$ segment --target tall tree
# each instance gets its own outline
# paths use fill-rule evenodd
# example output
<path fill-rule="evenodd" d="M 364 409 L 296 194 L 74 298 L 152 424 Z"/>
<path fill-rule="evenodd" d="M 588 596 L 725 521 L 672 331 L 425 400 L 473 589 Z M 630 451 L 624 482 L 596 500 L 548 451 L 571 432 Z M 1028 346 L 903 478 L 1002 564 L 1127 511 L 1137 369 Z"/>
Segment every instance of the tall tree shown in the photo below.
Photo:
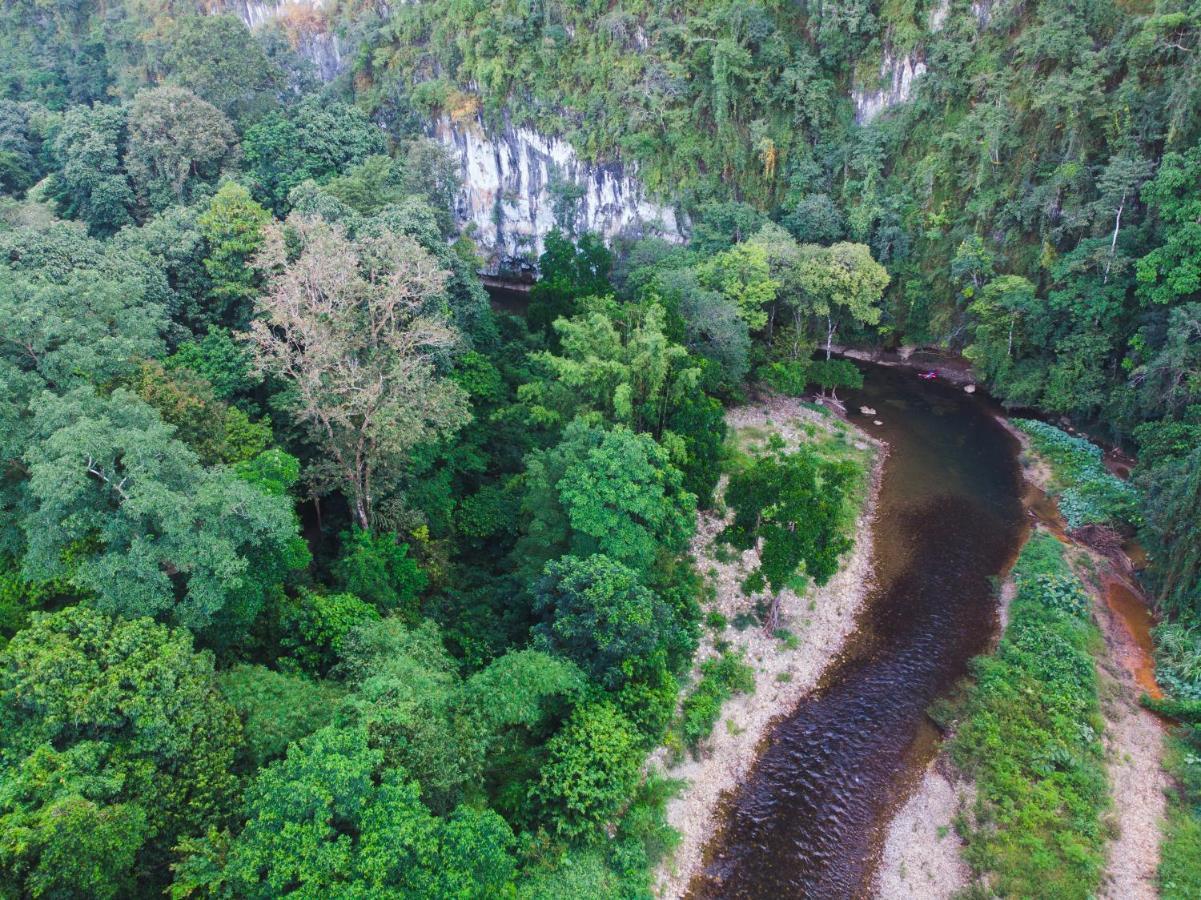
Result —
<path fill-rule="evenodd" d="M 171 205 L 191 200 L 198 183 L 215 180 L 236 142 L 236 136 L 226 117 L 216 108 L 184 88 L 164 86 L 139 92 L 130 107 L 128 120 L 129 136 L 125 165 L 139 202 L 150 210 L 159 211 Z"/>
<path fill-rule="evenodd" d="M 23 523 L 28 549 L 23 563 L 32 578 L 67 577 L 100 608 L 127 617 L 160 616 L 198 631 L 220 623 L 210 637 L 227 641 L 241 636 L 263 605 L 265 592 L 309 559 L 288 498 L 262 492 L 225 468 L 205 470 L 152 409 L 122 388 L 103 398 L 85 386 L 58 398 L 47 394 L 35 404 L 35 440 L 24 455 L 29 473 L 29 511 Z"/>
<path fill-rule="evenodd" d="M 291 216 L 285 226 L 269 225 L 257 265 L 270 273 L 267 291 L 257 302 L 258 316 L 245 336 L 254 353 L 258 370 L 271 372 L 290 383 L 292 410 L 329 457 L 327 462 L 310 467 L 309 475 L 318 491 L 338 487 L 346 496 L 358 527 L 368 530 L 376 526 L 376 499 L 392 491 L 417 445 L 452 433 L 468 420 L 466 394 L 451 380 L 440 375 L 437 361 L 458 344 L 458 336 L 437 307 L 448 276 L 412 238 L 387 232 L 351 240 L 342 228 L 317 219 Z"/>

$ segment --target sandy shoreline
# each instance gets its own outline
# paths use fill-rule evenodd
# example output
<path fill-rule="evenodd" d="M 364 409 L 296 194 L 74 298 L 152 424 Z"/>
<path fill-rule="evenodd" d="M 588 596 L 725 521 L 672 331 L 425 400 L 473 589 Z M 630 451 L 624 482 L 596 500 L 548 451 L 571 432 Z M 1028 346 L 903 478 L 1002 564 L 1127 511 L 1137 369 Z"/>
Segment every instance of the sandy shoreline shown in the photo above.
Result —
<path fill-rule="evenodd" d="M 756 692 L 734 697 L 725 706 L 700 759 L 688 756 L 673 766 L 664 748 L 652 755 L 649 766 L 661 770 L 666 777 L 685 780 L 688 786 L 667 806 L 667 821 L 682 834 L 676 853 L 661 866 L 656 879 L 657 895 L 668 898 L 680 897 L 701 865 L 704 849 L 717 825 L 717 808 L 723 794 L 740 785 L 753 764 L 774 719 L 790 711 L 805 694 L 812 690 L 851 634 L 871 585 L 872 523 L 886 447 L 848 424 L 858 446 L 876 448 L 870 492 L 857 522 L 855 544 L 838 573 L 823 588 L 812 588 L 802 597 L 787 589 L 781 593 L 781 624 L 797 638 L 793 650 L 755 625 L 741 631 L 729 626 L 718 636 L 707 630 L 696 656 L 696 665 L 717 654 L 714 644 L 717 637 L 740 649 L 755 672 Z M 714 540 L 727 521 L 710 512 L 701 515 L 691 549 L 699 569 L 715 586 L 715 601 L 706 608 L 718 610 L 731 622 L 738 613 L 753 608 L 758 596 L 746 597 L 739 584 L 757 561 L 755 550 L 736 555 L 723 563 L 715 555 Z M 726 419 L 731 428 L 759 428 L 779 433 L 790 447 L 803 442 L 805 425 L 830 430 L 830 421 L 794 400 L 775 398 L 763 403 L 731 410 Z"/>

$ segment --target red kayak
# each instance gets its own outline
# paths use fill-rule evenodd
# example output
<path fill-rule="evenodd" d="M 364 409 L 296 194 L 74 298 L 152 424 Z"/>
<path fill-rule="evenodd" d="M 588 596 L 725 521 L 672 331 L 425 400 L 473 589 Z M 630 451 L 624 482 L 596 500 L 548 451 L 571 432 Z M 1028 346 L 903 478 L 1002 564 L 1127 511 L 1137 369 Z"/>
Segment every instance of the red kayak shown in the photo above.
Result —
<path fill-rule="evenodd" d="M 938 375 L 937 371 L 928 371 L 926 372 L 919 373 L 919 377 L 928 380 L 936 379 Z"/>

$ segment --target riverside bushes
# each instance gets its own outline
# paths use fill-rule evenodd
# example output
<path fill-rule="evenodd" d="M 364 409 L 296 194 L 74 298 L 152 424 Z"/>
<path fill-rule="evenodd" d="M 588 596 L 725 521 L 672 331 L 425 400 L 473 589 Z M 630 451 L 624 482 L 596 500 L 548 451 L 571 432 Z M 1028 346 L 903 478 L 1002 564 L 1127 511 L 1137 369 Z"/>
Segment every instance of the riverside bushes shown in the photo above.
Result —
<path fill-rule="evenodd" d="M 1103 752 L 1097 678 L 1090 649 L 1099 637 L 1086 609 L 1075 602 L 1082 589 L 1065 562 L 1062 549 L 1052 537 L 1038 533 L 1020 555 L 1014 574 L 1018 586 L 1009 624 L 995 654 L 974 661 L 976 682 L 970 690 L 952 751 L 957 762 L 976 779 L 979 791 L 975 823 L 968 828 L 966 857 L 976 874 L 988 877 L 995 893 L 1005 896 L 1085 899 L 1094 893 L 1102 871 L 1105 834 L 1101 819 L 1108 801 Z"/>
<path fill-rule="evenodd" d="M 755 688 L 754 671 L 744 661 L 741 653 L 732 653 L 728 651 L 717 657 L 707 660 L 700 665 L 701 678 L 682 704 L 677 733 L 680 741 L 694 753 L 702 742 L 708 737 L 720 715 L 723 704 L 737 693 L 753 693 Z"/>
<path fill-rule="evenodd" d="M 1133 487 L 1104 468 L 1101 449 L 1083 438 L 1075 437 L 1041 421 L 1015 418 L 1012 423 L 1029 436 L 1034 448 L 1051 465 L 1060 509 L 1069 526 L 1074 529 L 1091 524 L 1117 525 L 1122 524 L 1137 524 L 1137 498 Z"/>

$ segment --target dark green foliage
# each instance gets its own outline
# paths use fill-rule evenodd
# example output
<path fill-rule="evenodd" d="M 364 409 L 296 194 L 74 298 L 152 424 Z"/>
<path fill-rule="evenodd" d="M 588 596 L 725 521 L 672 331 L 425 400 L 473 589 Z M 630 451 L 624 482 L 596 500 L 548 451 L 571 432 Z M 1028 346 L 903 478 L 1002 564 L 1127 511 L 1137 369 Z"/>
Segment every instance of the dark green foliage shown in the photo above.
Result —
<path fill-rule="evenodd" d="M 180 838 L 224 823 L 233 806 L 238 785 L 231 771 L 242 738 L 237 716 L 218 691 L 210 656 L 194 653 L 189 634 L 143 620 L 126 622 L 77 606 L 52 615 L 36 617 L 0 654 L 0 883 L 11 893 L 106 896 L 128 895 L 136 883 L 149 890 L 166 886 L 168 852 Z"/>
<path fill-rule="evenodd" d="M 229 13 L 186 17 L 175 23 L 166 57 L 169 80 L 192 91 L 235 121 L 255 118 L 273 106 L 282 74 L 268 59 L 262 48 L 239 18 Z"/>
<path fill-rule="evenodd" d="M 576 301 L 588 296 L 602 296 L 610 291 L 609 277 L 613 257 L 596 234 L 584 234 L 576 244 L 557 230 L 552 230 L 544 239 L 544 251 L 539 260 L 540 279 L 530 292 L 530 305 L 526 317 L 531 331 L 551 334 L 551 325 L 559 318 L 569 317 L 574 314 Z"/>
<path fill-rule="evenodd" d="M 126 117 L 125 110 L 118 106 L 98 106 L 90 107 L 74 107 L 65 116 L 54 137 L 51 148 L 58 169 L 47 187 L 49 196 L 57 200 L 62 215 L 85 222 L 93 235 L 109 235 L 132 221 L 131 211 L 135 197 L 120 164 L 124 150 L 123 139 Z"/>
<path fill-rule="evenodd" d="M 342 589 L 373 605 L 382 612 L 396 612 L 409 621 L 417 618 L 417 597 L 427 584 L 426 574 L 408 554 L 409 546 L 400 542 L 395 532 L 374 535 L 362 529 L 355 528 L 340 535 L 341 552 L 333 567 L 334 578 Z"/>
<path fill-rule="evenodd" d="M 801 569 L 818 584 L 825 584 L 837 569 L 839 557 L 851 547 L 845 503 L 859 473 L 853 464 L 824 461 L 810 450 L 803 448 L 796 451 L 758 458 L 731 476 L 724 502 L 734 510 L 734 521 L 722 532 L 722 538 L 740 549 L 748 549 L 762 540 L 760 564 L 751 577 L 761 587 L 764 583 L 777 592 Z"/>
<path fill-rule="evenodd" d="M 1201 543 L 1198 539 L 1198 523 L 1201 519 L 1201 449 L 1193 449 L 1186 457 L 1166 462 L 1154 467 L 1141 480 L 1146 497 L 1143 529 L 1139 532 L 1157 562 L 1152 574 L 1163 606 L 1172 613 L 1185 616 L 1187 621 L 1195 623 L 1201 615 Z"/>
<path fill-rule="evenodd" d="M 568 556 L 549 562 L 534 590 L 534 610 L 543 620 L 534 630 L 536 647 L 564 655 L 577 664 L 598 683 L 610 689 L 616 689 L 627 680 L 652 666 L 656 653 L 662 653 L 663 631 L 671 625 L 670 613 L 658 597 L 638 583 L 636 572 L 600 553 L 583 558 Z"/>
<path fill-rule="evenodd" d="M 324 181 L 373 155 L 386 152 L 386 140 L 381 130 L 375 127 L 359 109 L 342 103 L 323 103 L 315 99 L 304 101 L 291 116 L 273 112 L 245 131 L 242 143 L 243 155 L 254 184 L 256 197 L 278 214 L 286 212 L 288 197 L 292 190 L 306 180 Z"/>
<path fill-rule="evenodd" d="M 1075 594 L 1082 589 L 1067 569 L 1055 538 L 1040 533 L 1033 538 L 1014 568 L 1018 591 L 1011 608 L 1011 619 L 995 655 L 975 660 L 976 681 L 969 693 L 963 718 L 952 746 L 956 760 L 973 775 L 980 790 L 976 814 L 979 826 L 968 834 L 967 860 L 978 873 L 989 875 L 998 892 L 1008 895 L 1085 899 L 1094 893 L 1102 872 L 1106 834 L 1102 818 L 1108 802 L 1097 679 L 1090 648 L 1099 638 L 1084 609 L 1061 602 L 1065 591 Z"/>

